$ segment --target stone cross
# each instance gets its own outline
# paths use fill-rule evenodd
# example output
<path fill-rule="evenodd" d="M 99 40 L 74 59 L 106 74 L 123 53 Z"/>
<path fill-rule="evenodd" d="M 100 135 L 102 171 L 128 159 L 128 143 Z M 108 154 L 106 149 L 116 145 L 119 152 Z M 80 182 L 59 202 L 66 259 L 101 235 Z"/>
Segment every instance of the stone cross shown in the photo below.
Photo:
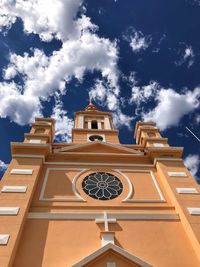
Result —
<path fill-rule="evenodd" d="M 97 224 L 98 223 L 104 223 L 105 232 L 108 232 L 109 230 L 109 223 L 115 223 L 117 222 L 115 218 L 108 218 L 107 212 L 105 211 L 104 210 L 103 218 L 97 219 L 95 220 Z"/>

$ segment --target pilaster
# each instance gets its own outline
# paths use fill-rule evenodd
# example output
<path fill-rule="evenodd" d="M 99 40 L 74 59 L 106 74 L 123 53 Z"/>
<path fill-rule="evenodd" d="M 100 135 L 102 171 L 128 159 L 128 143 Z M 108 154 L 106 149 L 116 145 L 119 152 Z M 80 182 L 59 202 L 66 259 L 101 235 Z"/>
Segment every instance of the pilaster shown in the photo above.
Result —
<path fill-rule="evenodd" d="M 27 215 L 31 201 L 37 182 L 43 162 L 43 158 L 37 158 L 15 157 L 11 162 L 3 178 L 0 183 L 0 235 L 7 235 L 6 242 L 0 244 L 0 267 L 11 267 L 13 263 L 21 235 Z M 14 190 L 5 190 L 6 187 L 16 189 Z M 24 188 L 26 190 L 19 190 Z"/>
<path fill-rule="evenodd" d="M 171 201 L 171 204 L 175 206 L 175 208 L 179 215 L 184 229 L 189 238 L 194 249 L 200 260 L 200 213 L 191 211 L 200 211 L 200 187 L 187 169 L 184 165 L 182 159 L 165 160 L 167 159 L 157 159 L 156 162 L 156 167 L 161 180 L 166 191 Z"/>

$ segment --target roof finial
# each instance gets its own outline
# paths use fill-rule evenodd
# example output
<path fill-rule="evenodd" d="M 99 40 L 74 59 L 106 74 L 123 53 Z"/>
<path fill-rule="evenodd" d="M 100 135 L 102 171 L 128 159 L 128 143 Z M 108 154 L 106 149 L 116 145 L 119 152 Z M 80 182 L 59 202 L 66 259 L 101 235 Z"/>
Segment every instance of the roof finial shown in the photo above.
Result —
<path fill-rule="evenodd" d="M 98 111 L 97 107 L 94 105 L 90 97 L 89 104 L 85 109 L 85 111 Z"/>

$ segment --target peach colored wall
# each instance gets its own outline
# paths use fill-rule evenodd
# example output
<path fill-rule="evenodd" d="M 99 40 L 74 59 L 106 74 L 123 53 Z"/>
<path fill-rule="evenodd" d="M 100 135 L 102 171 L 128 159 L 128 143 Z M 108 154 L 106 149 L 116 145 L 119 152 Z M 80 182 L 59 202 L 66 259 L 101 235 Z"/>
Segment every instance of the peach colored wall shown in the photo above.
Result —
<path fill-rule="evenodd" d="M 160 197 L 158 191 L 150 173 L 136 171 L 134 172 L 130 172 L 127 170 L 118 172 L 113 170 L 115 168 L 96 168 L 94 167 L 90 170 L 84 170 L 86 166 L 80 167 L 82 166 L 71 168 L 55 166 L 50 166 L 49 168 L 45 167 L 42 172 L 34 196 L 32 204 L 32 208 L 39 207 L 37 206 L 43 207 L 53 205 L 53 201 L 49 201 L 47 202 L 39 200 L 42 188 L 44 186 L 44 198 L 50 198 L 56 201 L 56 199 L 62 198 L 65 200 L 72 198 L 77 198 L 72 189 L 72 182 L 75 176 L 78 178 L 76 183 L 77 191 L 80 195 L 87 202 L 72 202 L 74 201 L 66 202 L 67 201 L 62 202 L 58 201 L 60 206 L 73 206 L 85 208 L 85 209 L 90 206 L 96 206 L 100 207 L 103 203 L 103 207 L 107 206 L 124 207 L 136 206 L 140 205 L 142 206 L 146 205 L 150 206 L 167 207 L 170 205 L 166 202 L 160 203 L 137 203 L 126 203 L 122 202 L 129 194 L 130 190 L 130 186 L 126 178 L 127 177 L 133 185 L 133 192 L 129 199 L 138 201 L 143 200 L 160 200 Z M 85 194 L 82 188 L 82 182 L 85 177 L 91 173 L 97 172 L 98 171 L 104 171 L 113 174 L 119 178 L 123 184 L 123 191 L 119 197 L 115 199 L 108 201 L 101 202 L 92 198 Z M 167 202 L 168 199 L 167 196 L 162 185 L 157 181 L 161 191 Z"/>
<path fill-rule="evenodd" d="M 28 219 L 26 223 L 15 261 L 13 267 L 62 267 L 69 267 L 96 250 L 101 247 L 100 230 L 99 226 L 92 220 L 88 221 L 68 220 L 36 220 Z M 111 230 L 116 230 L 116 244 L 124 248 L 129 252 L 154 266 L 165 267 L 174 266 L 189 267 L 195 267 L 199 266 L 199 262 L 182 227 L 180 222 L 152 221 L 125 221 L 119 220 L 117 224 L 112 225 Z"/>
<path fill-rule="evenodd" d="M 108 130 L 109 131 L 93 130 L 88 131 L 84 130 L 82 131 L 78 130 L 74 130 L 73 137 L 73 143 L 79 143 L 79 144 L 88 142 L 87 137 L 88 134 L 101 134 L 105 135 L 106 142 L 114 144 L 119 144 L 118 134 L 117 132 L 113 132 Z"/>
<path fill-rule="evenodd" d="M 188 236 L 191 241 L 191 244 L 195 250 L 200 260 L 200 230 L 199 232 L 200 224 L 200 216 L 190 215 L 187 209 L 189 207 L 200 207 L 200 188 L 199 186 L 188 170 L 187 170 L 182 162 L 168 162 L 164 161 L 157 163 L 157 168 L 160 174 L 160 178 L 162 179 L 162 182 L 165 187 L 172 202 L 180 216 L 183 226 Z M 193 194 L 183 195 L 176 193 L 176 187 L 180 187 L 181 184 L 184 187 L 189 187 L 196 188 L 199 192 L 199 194 L 191 195 Z M 167 173 L 169 171 L 174 171 L 184 172 L 188 175 L 185 177 L 169 177 Z"/>

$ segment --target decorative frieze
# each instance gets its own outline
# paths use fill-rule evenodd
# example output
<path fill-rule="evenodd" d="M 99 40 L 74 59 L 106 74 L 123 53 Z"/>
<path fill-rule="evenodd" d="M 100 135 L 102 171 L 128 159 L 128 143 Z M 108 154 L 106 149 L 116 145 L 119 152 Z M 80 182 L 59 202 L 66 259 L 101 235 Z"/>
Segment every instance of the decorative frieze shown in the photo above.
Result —
<path fill-rule="evenodd" d="M 27 186 L 3 186 L 2 190 L 1 191 L 1 192 L 6 193 L 25 193 L 27 189 Z"/>
<path fill-rule="evenodd" d="M 8 234 L 0 234 L 0 245 L 7 245 L 10 235 Z"/>
<path fill-rule="evenodd" d="M 184 172 L 168 172 L 168 175 L 171 177 L 187 177 L 187 174 Z"/>
<path fill-rule="evenodd" d="M 182 194 L 198 194 L 199 193 L 196 188 L 176 188 L 177 193 Z"/>
<path fill-rule="evenodd" d="M 19 211 L 20 208 L 18 207 L 0 207 L 0 215 L 17 215 Z"/>
<path fill-rule="evenodd" d="M 188 212 L 192 215 L 200 215 L 200 207 L 191 207 L 187 208 Z"/>
<path fill-rule="evenodd" d="M 33 174 L 33 170 L 31 169 L 12 169 L 10 173 L 10 174 L 14 174 L 27 175 L 32 175 Z"/>

